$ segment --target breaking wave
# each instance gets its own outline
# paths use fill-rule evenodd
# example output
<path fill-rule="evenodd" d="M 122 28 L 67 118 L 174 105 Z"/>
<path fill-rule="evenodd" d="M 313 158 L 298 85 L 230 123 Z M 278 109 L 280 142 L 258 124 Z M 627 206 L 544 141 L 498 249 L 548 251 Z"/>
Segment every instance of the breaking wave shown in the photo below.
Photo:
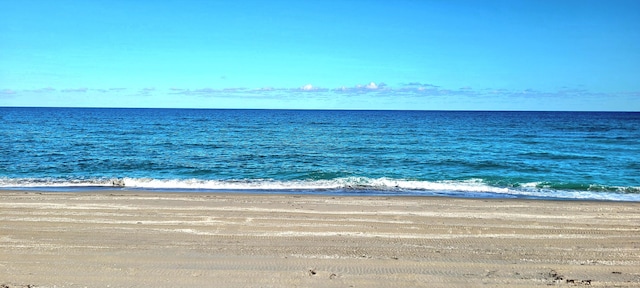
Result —
<path fill-rule="evenodd" d="M 626 187 L 539 182 L 496 184 L 480 179 L 429 181 L 382 178 L 350 177 L 316 180 L 233 179 L 227 180 L 126 178 L 63 179 L 55 178 L 28 179 L 0 178 L 0 188 L 7 189 L 61 190 L 104 189 L 204 192 L 209 191 L 299 193 L 304 194 L 373 195 L 443 196 L 482 198 L 522 198 L 545 199 L 586 200 L 640 201 L 640 187 Z"/>

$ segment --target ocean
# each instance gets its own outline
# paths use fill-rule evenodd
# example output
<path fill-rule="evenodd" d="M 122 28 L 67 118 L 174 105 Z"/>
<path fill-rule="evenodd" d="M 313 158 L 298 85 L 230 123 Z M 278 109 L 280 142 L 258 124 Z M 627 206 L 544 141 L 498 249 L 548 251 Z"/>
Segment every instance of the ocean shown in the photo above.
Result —
<path fill-rule="evenodd" d="M 53 191 L 140 190 L 183 192 L 235 192 L 343 195 L 426 196 L 489 198 L 526 198 L 531 199 L 640 201 L 640 113 L 606 112 L 531 112 L 280 110 L 153 109 L 72 108 L 34 108 L 0 107 L 0 189 Z"/>

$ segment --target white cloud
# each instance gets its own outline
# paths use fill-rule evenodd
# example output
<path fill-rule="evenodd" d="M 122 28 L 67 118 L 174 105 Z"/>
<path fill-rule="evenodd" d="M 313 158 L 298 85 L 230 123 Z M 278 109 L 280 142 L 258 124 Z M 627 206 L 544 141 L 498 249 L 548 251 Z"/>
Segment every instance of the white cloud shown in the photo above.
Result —
<path fill-rule="evenodd" d="M 435 85 L 426 83 L 416 82 L 410 82 L 403 85 L 405 86 L 409 86 L 423 88 L 424 91 L 424 89 L 433 88 L 439 88 L 440 86 Z"/>
<path fill-rule="evenodd" d="M 345 103 L 343 101 L 388 101 L 386 99 L 404 99 L 409 102 L 422 103 L 426 101 L 448 101 L 452 99 L 461 103 L 469 100 L 502 102 L 509 100 L 533 99 L 538 100 L 562 97 L 571 101 L 601 99 L 605 101 L 615 98 L 620 102 L 637 103 L 640 91 L 626 91 L 614 93 L 606 93 L 579 88 L 563 87 L 554 91 L 544 91 L 533 89 L 482 88 L 465 86 L 455 89 L 441 88 L 435 85 L 416 82 L 402 84 L 398 87 L 390 86 L 382 82 L 370 82 L 366 84 L 362 84 L 351 86 L 343 86 L 332 89 L 317 87 L 311 84 L 295 87 L 267 87 L 259 88 L 233 87 L 189 89 L 185 88 L 161 88 L 145 87 L 137 89 L 131 88 L 108 88 L 104 89 L 92 88 L 59 89 L 48 87 L 36 89 L 13 89 L 9 87 L 0 87 L 0 98 L 6 103 L 0 103 L 5 105 L 28 105 L 13 101 L 18 95 L 37 99 L 45 94 L 59 96 L 65 93 L 69 93 L 68 97 L 85 97 L 80 94 L 96 95 L 95 99 L 109 99 L 99 95 L 107 95 L 111 94 L 115 97 L 138 96 L 157 96 L 159 100 L 170 95 L 182 95 L 198 97 L 215 98 L 221 101 L 242 101 L 239 99 L 285 100 L 277 103 L 293 103 L 298 100 L 305 105 L 316 102 L 339 100 L 331 103 Z M 130 95 L 123 95 L 122 90 L 131 91 Z M 98 101 L 88 106 L 101 106 Z M 607 109 L 621 109 L 616 107 Z M 142 102 L 147 100 L 136 100 Z"/>
<path fill-rule="evenodd" d="M 84 93 L 88 91 L 88 88 L 79 88 L 75 89 L 64 89 L 60 90 L 61 92 L 70 93 Z"/>
<path fill-rule="evenodd" d="M 269 86 L 267 87 L 263 87 L 256 90 L 265 91 L 271 91 L 276 90 L 275 88 Z"/>

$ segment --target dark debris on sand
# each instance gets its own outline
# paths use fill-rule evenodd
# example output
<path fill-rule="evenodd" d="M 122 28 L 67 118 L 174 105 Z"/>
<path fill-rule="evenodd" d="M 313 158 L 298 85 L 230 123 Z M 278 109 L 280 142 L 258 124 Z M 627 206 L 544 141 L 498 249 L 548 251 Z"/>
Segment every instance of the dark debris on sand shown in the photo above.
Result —
<path fill-rule="evenodd" d="M 0 284 L 0 288 L 34 288 L 38 286 L 36 286 L 31 284 L 21 285 L 17 284 L 3 283 L 4 284 Z"/>
<path fill-rule="evenodd" d="M 564 283 L 568 284 L 577 285 L 591 285 L 592 281 L 592 280 L 588 279 L 584 280 L 572 279 L 568 279 L 563 275 L 560 274 L 553 269 L 549 271 L 547 276 L 552 280 L 554 284 Z"/>

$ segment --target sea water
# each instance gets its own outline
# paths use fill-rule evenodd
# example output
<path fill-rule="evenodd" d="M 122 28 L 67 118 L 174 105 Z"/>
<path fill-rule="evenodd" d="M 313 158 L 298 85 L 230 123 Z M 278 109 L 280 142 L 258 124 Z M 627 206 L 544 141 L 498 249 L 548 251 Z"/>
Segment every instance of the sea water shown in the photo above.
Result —
<path fill-rule="evenodd" d="M 249 110 L 40 108 L 6 108 L 0 108 L 0 189 L 13 189 L 79 191 L 97 189 L 137 189 L 167 191 L 224 191 L 278 193 L 305 193 L 345 195 L 408 195 L 509 198 L 578 199 L 640 201 L 640 113 L 598 112 L 488 112 L 452 111 Z"/>

